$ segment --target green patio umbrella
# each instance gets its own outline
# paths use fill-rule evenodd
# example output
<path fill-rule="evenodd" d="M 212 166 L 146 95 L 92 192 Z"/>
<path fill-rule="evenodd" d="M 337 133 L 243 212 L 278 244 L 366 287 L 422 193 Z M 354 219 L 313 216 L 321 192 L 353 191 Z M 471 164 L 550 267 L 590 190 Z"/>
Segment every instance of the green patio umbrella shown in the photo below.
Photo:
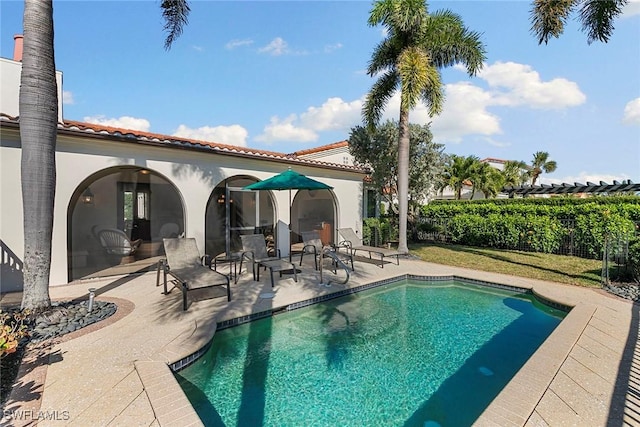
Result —
<path fill-rule="evenodd" d="M 244 189 L 253 190 L 289 190 L 289 206 L 290 214 L 289 230 L 291 233 L 291 210 L 292 206 L 291 193 L 292 189 L 318 190 L 327 189 L 333 189 L 333 187 L 296 172 L 289 167 L 287 170 L 268 179 L 254 183 L 244 187 Z M 289 251 L 289 258 L 291 258 L 291 240 L 289 239 L 290 250 Z"/>

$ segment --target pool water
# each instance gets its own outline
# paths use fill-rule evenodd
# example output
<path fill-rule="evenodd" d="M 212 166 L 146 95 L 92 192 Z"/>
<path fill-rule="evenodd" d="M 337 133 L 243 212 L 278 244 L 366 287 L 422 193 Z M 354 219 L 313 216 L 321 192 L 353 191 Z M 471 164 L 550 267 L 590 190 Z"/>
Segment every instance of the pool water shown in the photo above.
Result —
<path fill-rule="evenodd" d="M 489 288 L 453 282 L 408 282 L 404 281 L 344 297 L 217 332 L 208 352 L 193 365 L 175 375 L 206 426 L 426 426 L 470 426 L 559 323 L 564 313 L 539 304 L 532 297 Z"/>

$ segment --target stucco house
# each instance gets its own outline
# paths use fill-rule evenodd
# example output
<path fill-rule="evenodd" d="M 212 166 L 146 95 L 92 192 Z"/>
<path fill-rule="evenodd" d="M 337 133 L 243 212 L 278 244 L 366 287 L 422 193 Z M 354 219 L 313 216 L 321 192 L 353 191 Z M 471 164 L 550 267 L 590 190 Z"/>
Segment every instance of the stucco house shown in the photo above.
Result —
<path fill-rule="evenodd" d="M 273 237 L 283 256 L 288 254 L 290 241 L 297 242 L 301 231 L 321 230 L 330 242 L 337 239 L 336 228 L 348 226 L 360 231 L 363 218 L 366 170 L 358 166 L 303 152 L 287 154 L 104 126 L 63 119 L 60 103 L 56 156 L 57 175 L 50 282 L 52 286 L 75 280 L 141 271 L 152 268 L 162 253 L 162 238 L 170 236 L 194 237 L 202 253 L 216 255 L 240 250 L 240 235 L 260 232 Z M 20 181 L 21 143 L 19 129 L 18 95 L 20 80 L 20 40 L 16 39 L 16 52 L 13 59 L 0 58 L 0 89 L 2 93 L 0 108 L 0 239 L 2 261 L 0 275 L 1 292 L 21 289 L 22 284 L 22 260 L 24 247 L 22 195 Z M 289 168 L 332 186 L 333 190 L 293 190 L 291 208 L 287 191 L 247 191 L 242 187 L 282 172 Z M 122 230 L 131 241 L 140 239 L 141 243 L 134 255 L 115 257 L 107 252 L 98 235 L 102 229 Z M 62 73 L 57 72 L 58 100 L 62 99 Z"/>

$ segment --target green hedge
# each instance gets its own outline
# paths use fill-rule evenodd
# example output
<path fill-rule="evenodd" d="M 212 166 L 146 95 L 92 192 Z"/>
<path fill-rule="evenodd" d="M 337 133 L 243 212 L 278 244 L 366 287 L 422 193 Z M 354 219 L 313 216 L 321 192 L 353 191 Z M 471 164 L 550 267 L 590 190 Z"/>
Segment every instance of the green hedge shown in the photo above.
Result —
<path fill-rule="evenodd" d="M 434 202 L 421 208 L 422 217 L 442 225 L 441 233 L 446 240 L 459 244 L 510 249 L 520 249 L 525 248 L 538 252 L 553 253 L 559 251 L 563 245 L 584 248 L 585 256 L 596 258 L 602 255 L 605 237 L 614 242 L 627 241 L 636 234 L 636 223 L 640 223 L 640 197 L 626 196 L 624 197 L 593 197 L 589 199 L 552 198 L 548 199 L 503 199 L 472 201 L 448 201 Z"/>
<path fill-rule="evenodd" d="M 640 283 L 640 238 L 636 238 L 630 242 L 629 247 L 628 262 L 631 272 L 633 280 Z"/>
<path fill-rule="evenodd" d="M 557 218 L 569 218 L 592 213 L 596 213 L 608 210 L 636 222 L 640 222 L 640 196 L 613 196 L 611 197 L 592 197 L 583 199 L 573 198 L 535 198 L 513 199 L 498 199 L 463 201 L 434 201 L 421 207 L 421 215 L 430 218 L 449 218 L 461 213 L 485 216 L 490 214 L 511 215 L 521 215 L 525 216 L 538 215 L 549 216 Z"/>

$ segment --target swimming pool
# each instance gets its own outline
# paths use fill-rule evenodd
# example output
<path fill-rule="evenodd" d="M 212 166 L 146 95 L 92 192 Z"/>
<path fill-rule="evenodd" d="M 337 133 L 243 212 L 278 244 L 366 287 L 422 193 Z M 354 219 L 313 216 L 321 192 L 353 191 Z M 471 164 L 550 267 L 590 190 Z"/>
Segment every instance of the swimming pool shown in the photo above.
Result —
<path fill-rule="evenodd" d="M 542 305 L 529 295 L 455 282 L 426 282 L 402 281 L 217 332 L 210 348 L 200 360 L 177 374 L 178 380 L 205 425 L 277 425 L 323 425 L 424 425 L 429 422 L 445 426 L 470 425 L 560 322 L 564 313 Z"/>

